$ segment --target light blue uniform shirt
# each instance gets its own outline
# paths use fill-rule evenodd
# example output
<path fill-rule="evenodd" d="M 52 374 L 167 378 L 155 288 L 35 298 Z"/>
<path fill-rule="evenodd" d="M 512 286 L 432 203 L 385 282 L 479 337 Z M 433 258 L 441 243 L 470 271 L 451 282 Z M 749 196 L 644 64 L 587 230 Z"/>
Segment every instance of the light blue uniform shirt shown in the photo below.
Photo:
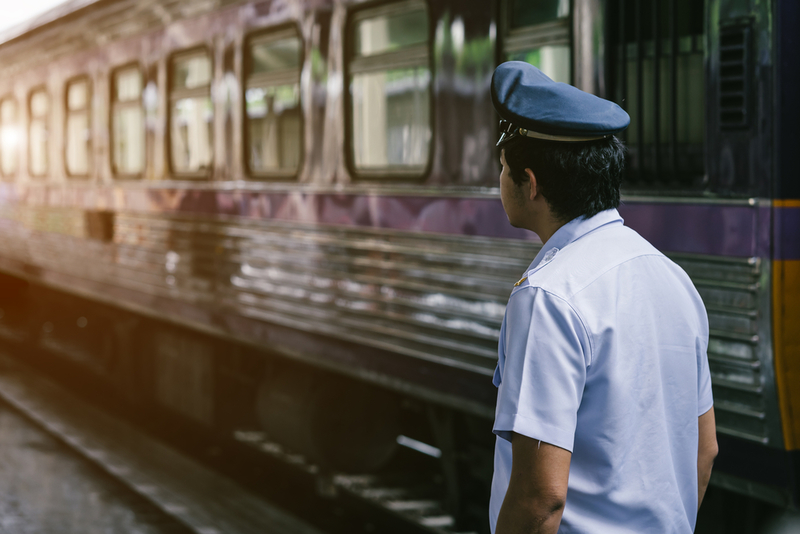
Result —
<path fill-rule="evenodd" d="M 508 486 L 512 463 L 511 432 L 518 433 L 572 451 L 567 497 L 559 533 L 693 533 L 697 510 L 698 418 L 713 406 L 707 357 L 708 323 L 703 302 L 685 272 L 624 224 L 617 211 L 612 209 L 588 219 L 578 218 L 561 227 L 544 245 L 520 283 L 511 293 L 500 334 L 498 366 L 493 380 L 499 391 L 493 432 L 497 435 L 489 520 L 493 533 Z"/>

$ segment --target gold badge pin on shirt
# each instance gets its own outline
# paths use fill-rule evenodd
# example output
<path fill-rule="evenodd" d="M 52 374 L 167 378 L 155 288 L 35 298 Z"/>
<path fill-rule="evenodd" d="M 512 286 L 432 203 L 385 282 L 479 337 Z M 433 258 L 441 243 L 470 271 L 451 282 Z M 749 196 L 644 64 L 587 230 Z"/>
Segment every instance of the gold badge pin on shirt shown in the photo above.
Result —
<path fill-rule="evenodd" d="M 526 281 L 528 277 L 526 276 L 514 284 L 514 287 L 516 287 L 520 285 L 525 281 Z"/>

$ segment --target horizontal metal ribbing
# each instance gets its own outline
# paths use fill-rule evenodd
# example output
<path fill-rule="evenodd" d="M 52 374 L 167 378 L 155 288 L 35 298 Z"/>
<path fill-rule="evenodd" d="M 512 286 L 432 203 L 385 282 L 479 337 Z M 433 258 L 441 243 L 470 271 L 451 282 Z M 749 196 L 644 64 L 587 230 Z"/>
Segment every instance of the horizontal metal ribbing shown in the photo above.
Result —
<path fill-rule="evenodd" d="M 720 338 L 718 339 L 737 341 L 756 345 L 759 341 L 759 336 L 755 334 L 741 334 L 733 332 L 713 330 L 709 332 L 711 338 Z"/>
<path fill-rule="evenodd" d="M 718 363 L 741 368 L 748 371 L 756 371 L 761 367 L 761 363 L 757 360 L 745 360 L 738 358 L 730 357 L 709 352 L 708 357 L 711 362 Z"/>
<path fill-rule="evenodd" d="M 769 444 L 769 440 L 766 436 L 751 433 L 728 427 L 723 425 L 717 424 L 716 428 L 718 433 L 724 434 L 744 439 L 749 441 L 753 441 L 764 444 Z"/>
<path fill-rule="evenodd" d="M 714 387 L 726 388 L 743 392 L 761 395 L 764 391 L 763 386 L 736 382 L 727 379 L 715 378 L 712 381 Z"/>
<path fill-rule="evenodd" d="M 44 217 L 31 224 L 45 232 L 32 232 L 17 224 L 0 225 L 10 253 L 18 255 L 29 263 L 90 281 L 117 285 L 148 295 L 195 303 L 220 313 L 235 313 L 455 367 L 490 376 L 496 361 L 496 343 L 505 303 L 513 285 L 539 249 L 539 244 L 463 236 L 446 236 L 388 230 L 315 226 L 293 223 L 133 215 L 121 213 L 116 216 L 114 242 L 110 244 L 47 232 L 57 225 L 76 222 L 70 216 Z M 710 332 L 713 349 L 708 353 L 720 412 L 729 415 L 728 428 L 761 441 L 748 421 L 765 421 L 768 416 L 762 409 L 761 363 L 757 358 L 761 263 L 753 258 L 736 259 L 681 255 L 674 257 L 709 299 L 708 310 L 716 327 Z"/>
<path fill-rule="evenodd" d="M 762 410 L 756 410 L 749 407 L 740 405 L 726 401 L 716 401 L 714 406 L 716 411 L 725 412 L 731 412 L 736 414 L 753 418 L 760 420 L 764 420 L 766 416 L 765 412 Z"/>

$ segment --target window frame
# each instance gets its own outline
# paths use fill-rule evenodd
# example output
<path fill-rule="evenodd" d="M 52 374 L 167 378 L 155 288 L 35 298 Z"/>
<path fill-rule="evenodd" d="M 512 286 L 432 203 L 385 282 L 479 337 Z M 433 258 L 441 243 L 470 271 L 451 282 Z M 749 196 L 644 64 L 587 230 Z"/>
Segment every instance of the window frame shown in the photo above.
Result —
<path fill-rule="evenodd" d="M 27 100 L 28 123 L 27 128 L 27 172 L 28 176 L 37 180 L 46 179 L 51 170 L 50 151 L 51 147 L 49 138 L 51 130 L 52 114 L 52 99 L 47 86 L 43 84 L 31 88 L 28 93 Z M 33 174 L 32 169 L 31 132 L 34 119 L 32 105 L 34 95 L 41 92 L 47 97 L 47 110 L 43 119 L 45 124 L 47 134 L 45 151 L 46 161 L 46 166 L 45 171 L 41 174 Z"/>
<path fill-rule="evenodd" d="M 394 183 L 402 182 L 419 183 L 424 181 L 432 170 L 436 145 L 435 94 L 433 89 L 435 76 L 434 61 L 434 27 L 430 18 L 431 10 L 427 0 L 392 0 L 362 5 L 348 11 L 345 25 L 343 70 L 344 120 L 345 129 L 344 136 L 345 164 L 354 180 L 367 182 Z M 430 140 L 428 146 L 427 161 L 422 169 L 417 168 L 406 170 L 391 167 L 360 172 L 356 166 L 354 148 L 353 104 L 350 89 L 351 76 L 358 73 L 379 71 L 379 69 L 371 70 L 369 66 L 352 68 L 355 57 L 355 25 L 362 20 L 385 14 L 402 13 L 413 7 L 423 7 L 428 15 L 428 33 L 426 45 L 417 45 L 413 53 L 425 48 L 426 64 L 430 74 L 430 81 L 428 85 Z M 381 64 L 383 70 L 401 67 L 420 66 L 419 58 L 401 60 L 387 65 L 380 60 L 385 59 L 386 54 L 401 56 L 396 52 L 389 52 L 365 58 L 365 63 Z"/>
<path fill-rule="evenodd" d="M 709 34 L 704 20 L 700 21 L 702 33 L 679 34 L 676 19 L 674 35 L 658 33 L 659 39 L 648 40 L 635 32 L 632 37 L 619 29 L 626 24 L 627 16 L 644 18 L 644 7 L 642 3 L 634 4 L 642 11 L 634 10 L 632 14 L 619 10 L 620 2 L 610 2 L 605 6 L 606 26 L 616 26 L 617 32 L 613 34 L 609 28 L 603 39 L 607 51 L 605 68 L 608 99 L 617 102 L 617 90 L 622 90 L 619 96 L 625 101 L 618 104 L 631 115 L 631 126 L 616 136 L 626 145 L 626 162 L 621 192 L 625 195 L 693 197 L 718 193 L 719 185 L 712 182 L 709 175 L 709 123 L 707 119 L 710 103 L 709 97 L 708 46 Z M 666 136 L 660 135 L 663 125 L 661 107 L 678 106 L 678 97 L 671 94 L 671 90 L 662 93 L 660 88 L 647 94 L 643 87 L 644 73 L 634 72 L 635 92 L 639 91 L 638 83 L 642 82 L 641 103 L 637 94 L 633 105 L 625 82 L 618 79 L 631 73 L 628 67 L 617 63 L 617 46 L 624 51 L 623 58 L 636 61 L 636 69 L 642 69 L 646 61 L 666 60 L 670 72 L 673 68 L 677 78 L 681 75 L 677 58 L 699 54 L 703 62 L 703 88 L 700 92 L 704 107 L 702 143 L 681 142 L 677 137 L 677 115 L 667 112 L 670 122 Z M 692 159 L 692 150 L 685 147 L 701 146 L 702 154 L 694 159 L 703 163 L 703 173 L 688 168 L 682 163 Z M 658 94 L 659 107 L 653 113 L 656 120 L 646 122 L 647 111 L 644 102 L 648 96 Z M 664 78 L 659 71 L 659 84 L 665 83 L 677 88 L 677 81 L 670 79 L 671 72 Z M 654 142 L 645 142 L 645 124 L 652 125 Z M 703 7 L 703 20 L 707 17 L 707 4 L 700 3 Z M 673 46 L 676 53 L 674 67 L 672 61 Z M 625 38 L 625 42 L 617 44 L 615 39 Z M 655 161 L 649 169 L 646 162 Z"/>
<path fill-rule="evenodd" d="M 569 15 L 563 19 L 511 29 L 510 18 L 510 4 L 513 0 L 500 0 L 499 5 L 499 13 L 498 17 L 499 25 L 497 53 L 497 65 L 507 61 L 506 57 L 511 53 L 549 45 L 565 45 L 569 47 L 570 55 L 570 80 L 565 83 L 573 84 L 576 77 L 576 65 L 575 40 L 573 24 L 575 15 L 575 4 L 581 0 L 571 0 Z"/>
<path fill-rule="evenodd" d="M 64 119 L 62 155 L 65 173 L 68 178 L 86 179 L 90 178 L 93 172 L 93 163 L 92 159 L 94 143 L 93 144 L 92 113 L 92 99 L 93 95 L 92 78 L 87 74 L 81 74 L 68 79 L 65 83 L 65 88 L 63 100 L 64 110 Z M 68 151 L 67 132 L 70 115 L 73 111 L 69 107 L 69 92 L 70 86 L 81 81 L 85 82 L 87 91 L 86 100 L 86 107 L 81 110 L 79 110 L 87 114 L 88 127 L 90 134 L 88 142 L 88 147 L 87 172 L 83 174 L 70 173 L 67 156 Z"/>
<path fill-rule="evenodd" d="M 169 54 L 167 58 L 167 88 L 166 133 L 165 137 L 167 165 L 169 176 L 177 179 L 208 180 L 212 178 L 216 159 L 215 148 L 218 141 L 215 134 L 211 141 L 212 158 L 208 170 L 182 172 L 174 170 L 172 154 L 172 139 L 173 103 L 182 98 L 188 98 L 202 96 L 207 96 L 211 100 L 213 113 L 212 124 L 212 132 L 215 127 L 216 115 L 215 103 L 212 97 L 212 92 L 215 80 L 215 64 L 213 50 L 206 44 L 196 46 L 175 51 Z M 182 89 L 175 92 L 174 87 L 174 65 L 177 60 L 189 58 L 204 55 L 209 59 L 211 76 L 208 85 L 203 88 Z"/>
<path fill-rule="evenodd" d="M 242 151 L 243 165 L 246 179 L 266 181 L 286 181 L 297 180 L 303 170 L 306 152 L 305 139 L 305 126 L 304 101 L 301 81 L 303 68 L 305 62 L 306 44 L 301 31 L 296 23 L 292 22 L 267 28 L 262 28 L 246 34 L 243 43 L 241 96 L 243 150 Z M 254 44 L 265 43 L 279 40 L 293 36 L 297 38 L 300 44 L 300 61 L 297 79 L 299 90 L 298 106 L 301 114 L 300 127 L 300 154 L 297 168 L 294 172 L 272 171 L 255 171 L 251 168 L 249 154 L 250 145 L 249 120 L 247 113 L 246 93 L 251 84 L 252 57 L 251 48 Z M 275 75 L 255 75 L 255 82 L 273 80 L 278 81 L 282 71 Z M 289 71 L 287 68 L 287 81 Z"/>
<path fill-rule="evenodd" d="M 19 156 L 20 147 L 18 143 L 17 150 L 17 162 L 15 171 L 7 174 L 3 171 L 2 160 L 2 151 L 0 151 L 0 178 L 4 181 L 9 182 L 14 180 L 19 174 L 21 158 Z M 9 93 L 0 97 L 0 108 L 7 101 L 13 102 L 15 106 L 15 112 L 16 126 L 19 131 L 20 127 L 20 107 L 18 101 L 13 93 Z M 4 123 L 0 119 L 0 135 L 2 135 L 2 130 Z M 0 138 L 0 143 L 3 141 Z"/>
<path fill-rule="evenodd" d="M 109 88 L 109 108 L 108 122 L 110 146 L 109 154 L 110 156 L 110 166 L 113 178 L 119 180 L 137 180 L 143 178 L 147 165 L 147 153 L 146 130 L 144 119 L 145 113 L 142 97 L 145 86 L 145 74 L 144 70 L 139 62 L 134 61 L 117 66 L 112 69 L 110 73 Z M 114 112 L 120 107 L 133 107 L 138 105 L 142 113 L 143 123 L 143 129 L 142 136 L 144 140 L 144 159 L 141 172 L 135 173 L 123 173 L 119 172 L 115 164 L 115 158 L 114 149 L 115 143 L 113 122 Z M 141 78 L 142 85 L 141 92 L 138 101 L 122 102 L 116 101 L 116 75 L 121 72 L 134 69 L 138 71 Z"/>

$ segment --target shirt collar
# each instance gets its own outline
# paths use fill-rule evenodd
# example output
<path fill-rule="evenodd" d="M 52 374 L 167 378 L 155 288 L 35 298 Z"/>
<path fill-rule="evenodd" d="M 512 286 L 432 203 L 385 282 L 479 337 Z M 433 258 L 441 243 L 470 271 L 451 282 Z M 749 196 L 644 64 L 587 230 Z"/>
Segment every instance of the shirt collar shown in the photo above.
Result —
<path fill-rule="evenodd" d="M 616 209 L 612 208 L 601 212 L 588 219 L 582 216 L 574 219 L 560 227 L 543 246 L 529 267 L 528 272 L 532 271 L 541 265 L 550 261 L 558 251 L 587 234 L 594 231 L 603 226 L 615 224 L 622 224 L 623 220 Z"/>

